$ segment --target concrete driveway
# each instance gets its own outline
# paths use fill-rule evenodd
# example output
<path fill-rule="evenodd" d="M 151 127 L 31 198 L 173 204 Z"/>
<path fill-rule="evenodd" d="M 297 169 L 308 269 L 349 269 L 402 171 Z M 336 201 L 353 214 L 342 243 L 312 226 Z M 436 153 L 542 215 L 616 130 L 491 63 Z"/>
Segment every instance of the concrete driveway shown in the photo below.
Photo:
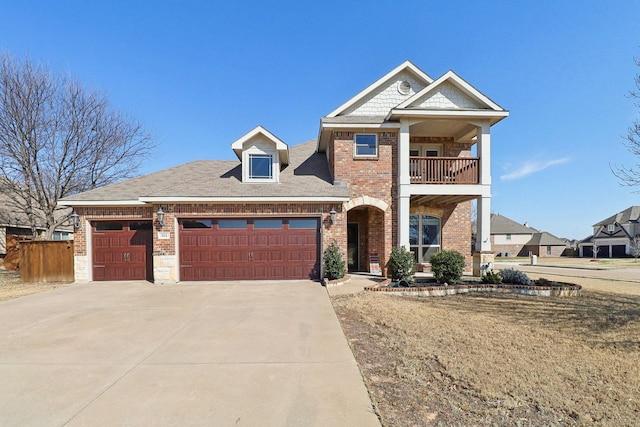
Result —
<path fill-rule="evenodd" d="M 263 282 L 157 285 L 141 282 L 78 284 L 48 292 L 0 302 L 0 426 L 119 425 L 138 426 L 199 425 L 234 426 L 379 426 L 357 366 L 324 289 L 315 282 Z"/>

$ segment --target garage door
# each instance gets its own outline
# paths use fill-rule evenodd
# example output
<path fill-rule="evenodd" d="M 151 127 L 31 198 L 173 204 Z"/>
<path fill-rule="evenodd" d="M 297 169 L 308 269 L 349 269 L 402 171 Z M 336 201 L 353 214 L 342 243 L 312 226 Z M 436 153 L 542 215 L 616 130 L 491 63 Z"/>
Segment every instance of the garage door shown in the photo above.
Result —
<path fill-rule="evenodd" d="M 97 281 L 114 280 L 153 280 L 152 263 L 152 246 L 153 230 L 151 221 L 136 221 L 126 222 L 118 221 L 116 222 L 96 222 L 92 224 L 93 280 Z"/>
<path fill-rule="evenodd" d="M 319 220 L 314 218 L 255 218 L 253 219 L 181 219 L 180 224 L 180 278 L 184 281 L 221 280 L 297 279 L 317 279 L 319 275 Z"/>

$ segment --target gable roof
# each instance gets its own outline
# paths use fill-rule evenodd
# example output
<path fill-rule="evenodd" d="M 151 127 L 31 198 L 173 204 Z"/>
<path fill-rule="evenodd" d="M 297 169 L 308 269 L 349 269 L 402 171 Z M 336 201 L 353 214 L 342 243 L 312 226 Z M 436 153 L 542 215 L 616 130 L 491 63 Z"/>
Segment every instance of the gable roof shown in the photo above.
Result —
<path fill-rule="evenodd" d="M 434 96 L 439 94 L 447 100 L 453 109 L 464 108 L 464 104 L 468 104 L 468 109 L 490 109 L 498 111 L 504 111 L 504 109 L 463 79 L 453 71 L 449 70 L 443 75 L 423 89 L 396 107 L 400 109 L 404 108 L 437 107 L 443 102 L 436 102 L 431 105 L 425 105 L 425 101 L 433 100 Z M 450 97 L 446 96 L 446 92 L 451 93 L 458 98 L 458 102 L 454 102 Z"/>
<path fill-rule="evenodd" d="M 491 234 L 531 234 L 538 233 L 538 230 L 516 222 L 508 218 L 498 214 L 491 214 L 490 219 L 490 226 Z"/>
<path fill-rule="evenodd" d="M 365 100 L 385 88 L 389 86 L 392 81 L 397 80 L 399 76 L 403 75 L 413 77 L 414 82 L 421 88 L 433 82 L 433 79 L 410 61 L 407 60 L 380 78 L 331 112 L 325 117 L 335 117 L 346 113 L 350 110 L 353 110 L 356 105 L 364 103 Z M 412 93 L 410 92 L 402 97 L 405 98 Z M 397 101 L 394 105 L 398 105 Z"/>
<path fill-rule="evenodd" d="M 274 135 L 262 126 L 259 125 L 235 141 L 231 145 L 233 150 L 239 159 L 242 160 L 242 152 L 244 148 L 244 144 L 249 141 L 262 135 L 266 139 L 274 144 L 278 153 L 280 164 L 285 165 L 289 163 L 289 154 L 288 145 Z"/>
<path fill-rule="evenodd" d="M 594 226 L 604 226 L 616 223 L 621 224 L 625 224 L 629 222 L 633 222 L 640 221 L 640 206 L 632 206 L 608 218 L 593 225 Z"/>
<path fill-rule="evenodd" d="M 541 246 L 566 246 L 566 242 L 563 240 L 545 231 L 541 231 L 543 232 L 535 233 L 531 239 L 526 245 Z"/>
<path fill-rule="evenodd" d="M 122 205 L 142 205 L 155 202 L 249 202 L 272 201 L 348 201 L 350 192 L 346 186 L 334 185 L 326 158 L 323 154 L 315 152 L 315 139 L 304 143 L 290 147 L 290 163 L 280 173 L 280 183 L 243 183 L 241 162 L 234 160 L 199 160 L 92 190 L 60 200 L 60 205 L 73 206 Z"/>

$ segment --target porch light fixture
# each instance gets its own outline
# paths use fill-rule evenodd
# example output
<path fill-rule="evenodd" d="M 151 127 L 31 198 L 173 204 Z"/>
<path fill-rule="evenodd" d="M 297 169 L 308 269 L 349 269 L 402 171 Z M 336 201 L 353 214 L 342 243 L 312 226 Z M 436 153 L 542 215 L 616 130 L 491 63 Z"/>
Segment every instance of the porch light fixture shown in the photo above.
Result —
<path fill-rule="evenodd" d="M 162 209 L 161 207 L 160 207 L 157 212 L 157 219 L 160 226 L 163 227 L 165 224 L 165 219 L 164 217 L 165 213 Z"/>
<path fill-rule="evenodd" d="M 74 210 L 70 215 L 71 221 L 74 228 L 75 229 L 79 229 L 81 226 L 81 224 L 79 216 Z"/>
<path fill-rule="evenodd" d="M 330 213 L 329 211 L 330 217 L 330 222 L 332 225 L 335 224 L 337 215 L 337 212 L 333 209 L 331 209 Z"/>

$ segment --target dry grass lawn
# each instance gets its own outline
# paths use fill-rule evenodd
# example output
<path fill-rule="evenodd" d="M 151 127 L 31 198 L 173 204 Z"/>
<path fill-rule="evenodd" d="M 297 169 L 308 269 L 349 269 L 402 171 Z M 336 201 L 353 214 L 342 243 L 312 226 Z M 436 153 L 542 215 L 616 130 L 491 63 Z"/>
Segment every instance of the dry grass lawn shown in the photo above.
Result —
<path fill-rule="evenodd" d="M 495 294 L 470 294 L 436 298 L 401 297 L 371 292 L 333 297 L 334 306 L 385 426 L 461 425 L 584 425 L 637 426 L 640 422 L 640 296 L 584 291 L 582 297 L 566 298 L 551 298 Z"/>
<path fill-rule="evenodd" d="M 0 269 L 0 301 L 16 298 L 23 296 L 42 292 L 58 288 L 69 284 L 64 283 L 23 283 L 18 272 Z"/>

